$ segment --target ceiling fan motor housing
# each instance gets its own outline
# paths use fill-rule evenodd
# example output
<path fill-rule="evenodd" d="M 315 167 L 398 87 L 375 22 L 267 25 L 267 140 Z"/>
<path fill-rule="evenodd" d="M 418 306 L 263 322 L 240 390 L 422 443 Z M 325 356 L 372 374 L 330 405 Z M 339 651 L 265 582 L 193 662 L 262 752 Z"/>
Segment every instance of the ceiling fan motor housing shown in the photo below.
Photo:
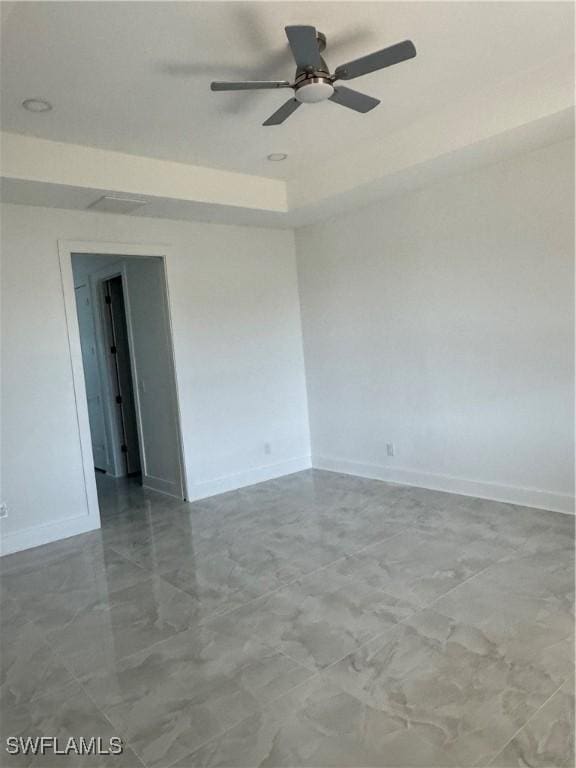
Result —
<path fill-rule="evenodd" d="M 318 76 L 314 76 L 305 79 L 295 87 L 295 98 L 299 101 L 305 103 L 315 103 L 329 99 L 334 92 L 334 88 L 329 78 Z"/>
<path fill-rule="evenodd" d="M 329 99 L 334 92 L 334 88 L 332 84 L 332 80 L 329 73 L 329 69 L 321 55 L 320 58 L 322 68 L 315 71 L 311 68 L 308 70 L 297 69 L 295 81 L 295 97 L 299 102 L 306 103 L 317 103 Z M 322 52 L 326 49 L 326 36 L 321 32 L 316 29 L 316 37 L 319 51 Z"/>

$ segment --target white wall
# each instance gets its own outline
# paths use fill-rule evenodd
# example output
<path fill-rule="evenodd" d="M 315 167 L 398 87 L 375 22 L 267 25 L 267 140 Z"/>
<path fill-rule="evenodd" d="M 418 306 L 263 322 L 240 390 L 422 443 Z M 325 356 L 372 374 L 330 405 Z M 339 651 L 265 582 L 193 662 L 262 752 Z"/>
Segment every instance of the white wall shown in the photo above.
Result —
<path fill-rule="evenodd" d="M 297 249 L 314 466 L 569 511 L 573 492 L 573 241 L 574 219 L 572 142 L 563 142 L 298 231 Z M 395 443 L 396 456 L 386 457 L 386 442 Z"/>
<path fill-rule="evenodd" d="M 2 205 L 2 346 L 3 408 L 2 433 L 3 495 L 9 507 L 9 517 L 3 520 L 3 550 L 8 551 L 79 532 L 87 512 L 57 245 L 57 239 L 133 243 L 163 243 L 174 247 L 167 266 L 189 495 L 195 498 L 299 469 L 309 464 L 309 437 L 293 235 L 285 231 L 176 222 L 50 209 Z M 266 442 L 272 444 L 271 456 L 263 451 Z"/>
<path fill-rule="evenodd" d="M 573 157 L 570 143 L 561 143 L 297 232 L 297 245 L 314 463 L 319 466 L 556 509 L 568 509 L 573 491 Z M 10 205 L 2 206 L 2 497 L 8 504 L 10 516 L 2 521 L 4 552 L 82 531 L 87 511 L 57 247 L 57 239 L 129 243 L 162 243 L 173 247 L 167 267 L 189 495 L 197 498 L 305 467 L 309 462 L 308 422 L 293 234 L 285 231 L 198 224 Z M 394 442 L 397 455 L 387 458 L 385 443 Z M 272 455 L 265 455 L 264 443 L 272 444 Z"/>

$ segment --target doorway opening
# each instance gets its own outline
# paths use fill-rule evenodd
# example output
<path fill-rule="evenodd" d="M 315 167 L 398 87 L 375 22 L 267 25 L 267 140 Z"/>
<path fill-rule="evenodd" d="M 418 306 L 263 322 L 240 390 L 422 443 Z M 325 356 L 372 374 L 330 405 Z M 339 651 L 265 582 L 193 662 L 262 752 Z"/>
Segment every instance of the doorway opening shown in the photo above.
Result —
<path fill-rule="evenodd" d="M 93 463 L 102 511 L 102 499 L 124 493 L 136 484 L 184 500 L 185 489 L 181 435 L 164 260 L 160 257 L 86 253 L 71 253 L 72 271 Z"/>
<path fill-rule="evenodd" d="M 117 422 L 119 427 L 120 449 L 123 460 L 123 469 L 127 477 L 141 476 L 140 455 L 140 448 L 138 440 L 138 430 L 130 358 L 130 351 L 122 279 L 121 275 L 102 281 L 105 306 L 104 319 L 105 343 L 112 387 L 112 399 L 117 408 Z"/>

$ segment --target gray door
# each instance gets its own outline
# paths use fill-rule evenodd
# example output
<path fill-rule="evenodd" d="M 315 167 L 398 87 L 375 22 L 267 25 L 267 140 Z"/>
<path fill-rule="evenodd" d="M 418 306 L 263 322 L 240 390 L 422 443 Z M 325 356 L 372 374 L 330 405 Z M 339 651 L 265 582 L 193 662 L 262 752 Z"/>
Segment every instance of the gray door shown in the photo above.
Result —
<path fill-rule="evenodd" d="M 147 486 L 180 498 L 184 498 L 184 487 L 181 457 L 176 382 L 172 351 L 171 333 L 163 261 L 159 258 L 133 258 L 126 260 L 127 277 L 126 282 L 135 376 L 135 388 L 139 409 L 143 484 Z"/>

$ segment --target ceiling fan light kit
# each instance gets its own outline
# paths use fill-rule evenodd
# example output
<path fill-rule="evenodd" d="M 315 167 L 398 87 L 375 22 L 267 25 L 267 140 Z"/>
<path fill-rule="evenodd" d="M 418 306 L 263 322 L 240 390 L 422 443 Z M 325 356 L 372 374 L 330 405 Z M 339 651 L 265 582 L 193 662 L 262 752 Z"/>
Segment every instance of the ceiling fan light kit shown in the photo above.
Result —
<path fill-rule="evenodd" d="M 326 46 L 326 37 L 312 26 L 288 26 L 284 28 L 297 67 L 294 82 L 284 81 L 258 81 L 228 82 L 216 81 L 211 83 L 211 91 L 230 91 L 290 88 L 294 91 L 294 96 L 287 101 L 269 118 L 262 125 L 269 126 L 282 124 L 303 103 L 317 103 L 327 100 L 361 113 L 366 113 L 378 105 L 381 101 L 370 96 L 335 83 L 340 80 L 350 80 L 407 60 L 416 56 L 416 50 L 412 41 L 407 40 L 338 66 L 332 75 L 321 54 Z"/>
<path fill-rule="evenodd" d="M 319 77 L 308 78 L 299 86 L 295 86 L 295 98 L 302 103 L 315 103 L 329 99 L 334 94 L 334 86 L 327 79 Z"/>

